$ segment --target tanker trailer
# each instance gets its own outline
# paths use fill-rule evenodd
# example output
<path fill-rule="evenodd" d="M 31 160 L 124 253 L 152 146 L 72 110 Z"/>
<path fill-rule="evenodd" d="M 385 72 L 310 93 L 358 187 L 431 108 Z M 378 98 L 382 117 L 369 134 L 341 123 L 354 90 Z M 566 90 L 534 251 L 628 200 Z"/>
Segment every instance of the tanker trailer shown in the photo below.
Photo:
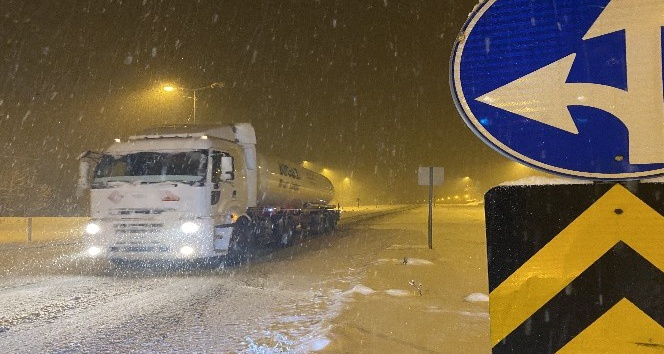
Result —
<path fill-rule="evenodd" d="M 84 237 L 89 255 L 114 261 L 149 260 L 188 260 L 224 257 L 227 263 L 235 264 L 246 260 L 256 248 L 291 245 L 295 237 L 330 231 L 335 227 L 339 217 L 339 210 L 329 203 L 335 195 L 331 182 L 325 177 L 294 163 L 257 153 L 255 131 L 248 122 L 228 125 L 186 125 L 158 127 L 130 137 L 127 141 L 114 143 L 103 152 L 87 152 L 81 155 L 81 177 L 78 182 L 81 190 L 89 189 L 90 197 L 91 221 L 86 225 Z"/>

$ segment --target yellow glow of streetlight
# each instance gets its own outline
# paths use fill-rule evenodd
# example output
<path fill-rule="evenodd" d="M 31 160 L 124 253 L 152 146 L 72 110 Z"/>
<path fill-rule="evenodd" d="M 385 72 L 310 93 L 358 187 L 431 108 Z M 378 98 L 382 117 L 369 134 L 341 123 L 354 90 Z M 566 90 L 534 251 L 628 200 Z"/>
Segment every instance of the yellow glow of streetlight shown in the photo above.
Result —
<path fill-rule="evenodd" d="M 168 84 L 163 86 L 163 90 L 167 92 L 171 92 L 178 89 L 184 91 L 191 92 L 193 95 L 193 122 L 196 123 L 196 102 L 197 100 L 196 95 L 198 91 L 206 90 L 207 89 L 220 88 L 224 87 L 224 82 L 214 82 L 209 85 L 195 88 L 187 88 L 179 86 L 178 87 Z"/>

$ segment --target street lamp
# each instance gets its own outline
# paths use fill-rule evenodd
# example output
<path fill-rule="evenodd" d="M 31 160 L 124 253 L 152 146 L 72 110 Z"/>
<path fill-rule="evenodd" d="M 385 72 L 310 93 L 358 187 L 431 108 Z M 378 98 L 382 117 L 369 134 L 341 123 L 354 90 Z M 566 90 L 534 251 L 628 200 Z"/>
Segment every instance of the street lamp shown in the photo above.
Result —
<path fill-rule="evenodd" d="M 169 92 L 175 91 L 177 89 L 184 91 L 188 91 L 193 92 L 193 122 L 196 123 L 196 92 L 214 88 L 220 88 L 224 87 L 224 82 L 214 82 L 208 85 L 196 88 L 189 88 L 181 87 L 170 85 L 165 85 L 163 88 L 164 91 Z"/>

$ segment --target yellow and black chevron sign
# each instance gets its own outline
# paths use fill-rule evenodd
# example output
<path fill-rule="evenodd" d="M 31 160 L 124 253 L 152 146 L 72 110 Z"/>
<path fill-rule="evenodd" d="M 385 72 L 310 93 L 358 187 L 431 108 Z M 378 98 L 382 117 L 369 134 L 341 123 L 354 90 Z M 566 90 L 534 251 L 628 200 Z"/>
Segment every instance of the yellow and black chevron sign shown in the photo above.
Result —
<path fill-rule="evenodd" d="M 493 353 L 604 353 L 664 353 L 664 216 L 664 183 L 643 183 L 630 186 L 630 190 L 618 184 L 543 185 L 539 186 L 503 186 L 494 188 L 485 195 L 490 298 L 491 342 Z"/>

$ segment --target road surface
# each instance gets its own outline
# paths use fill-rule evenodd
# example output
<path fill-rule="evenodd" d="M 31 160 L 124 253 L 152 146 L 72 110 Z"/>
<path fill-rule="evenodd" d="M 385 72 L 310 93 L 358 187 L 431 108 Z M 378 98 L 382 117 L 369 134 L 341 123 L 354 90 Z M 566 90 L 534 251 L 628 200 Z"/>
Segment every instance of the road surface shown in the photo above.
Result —
<path fill-rule="evenodd" d="M 334 233 L 313 237 L 293 247 L 268 253 L 242 267 L 205 269 L 114 268 L 103 262 L 91 262 L 83 257 L 78 244 L 58 245 L 3 246 L 0 250 L 0 340 L 3 353 L 94 353 L 113 352 L 144 353 L 178 352 L 184 353 L 490 353 L 483 213 L 482 206 L 446 207 L 435 208 L 433 250 L 427 248 L 427 207 L 419 207 L 380 217 L 348 217 Z"/>

